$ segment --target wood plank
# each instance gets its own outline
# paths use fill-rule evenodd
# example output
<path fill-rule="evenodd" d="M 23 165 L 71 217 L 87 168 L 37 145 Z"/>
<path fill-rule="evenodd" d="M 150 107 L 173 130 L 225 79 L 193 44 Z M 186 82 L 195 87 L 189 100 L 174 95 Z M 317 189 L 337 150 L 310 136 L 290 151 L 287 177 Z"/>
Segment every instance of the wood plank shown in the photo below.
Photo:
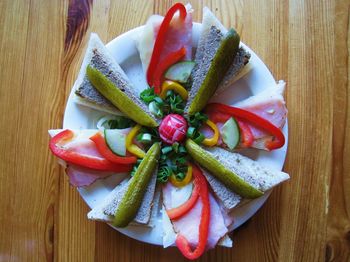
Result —
<path fill-rule="evenodd" d="M 345 1 L 337 1 L 335 8 L 335 23 L 334 27 L 335 31 L 334 40 L 335 53 L 334 78 L 333 91 L 334 95 L 333 100 L 333 163 L 332 170 L 333 172 L 330 184 L 328 184 L 329 198 L 327 205 L 328 209 L 326 210 L 328 215 L 327 226 L 327 239 L 325 256 L 327 261 L 350 261 L 350 204 L 350 163 L 348 159 L 350 151 L 350 114 L 349 109 L 350 89 L 350 62 L 349 58 L 350 48 L 349 35 L 350 37 L 349 2 Z"/>
<path fill-rule="evenodd" d="M 1 133 L 3 137 L 1 141 L 1 180 L 0 189 L 1 203 L 0 222 L 2 226 L 0 232 L 1 261 L 28 261 L 34 258 L 38 261 L 45 260 L 49 261 L 53 260 L 53 236 L 58 182 L 53 158 L 48 152 L 47 145 L 48 141 L 47 128 L 58 124 L 62 116 L 59 112 L 64 105 L 64 100 L 60 93 L 58 86 L 59 80 L 59 70 L 61 46 L 57 39 L 62 39 L 63 27 L 62 17 L 63 7 L 61 1 L 6 1 L 2 1 L 0 10 L 1 14 L 1 31 L 0 36 L 2 55 L 0 59 L 2 84 L 0 97 L 1 123 Z"/>
<path fill-rule="evenodd" d="M 324 260 L 325 252 L 326 220 L 327 222 L 326 206 L 328 195 L 328 186 L 331 175 L 332 128 L 331 124 L 333 120 L 332 111 L 333 103 L 332 96 L 334 48 L 332 44 L 333 30 L 333 18 L 334 6 L 332 2 L 326 1 L 321 3 L 317 1 L 303 2 L 294 2 L 289 4 L 289 43 L 288 64 L 289 86 L 287 93 L 287 102 L 294 106 L 290 107 L 289 121 L 294 124 L 290 127 L 290 149 L 286 169 L 291 171 L 292 178 L 289 185 L 285 187 L 287 193 L 283 199 L 282 206 L 281 232 L 286 232 L 281 237 L 280 260 L 315 261 Z"/>
<path fill-rule="evenodd" d="M 55 261 L 94 261 L 95 251 L 95 223 L 88 220 L 86 216 L 89 209 L 75 188 L 70 185 L 63 169 L 57 174 L 61 177 L 59 186 L 60 192 L 58 201 L 59 209 L 59 216 L 57 217 L 58 231 L 57 229 Z M 73 34 L 75 35 L 74 40 L 70 46 L 62 55 L 63 60 L 61 66 L 61 83 L 60 87 L 64 92 L 64 99 L 66 101 L 78 74 L 87 45 L 90 32 L 96 29 L 92 21 L 99 20 L 99 26 L 103 28 L 107 26 L 108 20 L 109 1 L 101 1 L 97 4 L 93 5 L 93 11 L 87 12 L 89 1 L 74 1 L 67 1 L 65 13 L 65 25 L 68 21 L 66 20 L 69 11 L 73 12 L 81 20 L 72 23 L 81 23 L 85 25 L 77 27 Z M 107 30 L 101 30 L 99 34 L 102 40 L 105 40 L 107 36 Z"/>
<path fill-rule="evenodd" d="M 13 70 L 0 70 L 0 75 L 2 83 L 0 90 L 0 109 L 3 113 L 14 104 L 18 105 L 21 92 L 20 88 L 16 89 L 11 92 L 9 88 L 2 87 L 21 86 L 23 82 L 23 73 L 25 65 L 26 46 L 27 36 L 27 22 L 29 18 L 29 5 L 21 5 L 16 2 L 1 2 L 0 15 L 0 46 L 4 53 L 0 58 L 1 68 L 10 68 Z M 13 247 L 23 243 L 23 236 L 29 231 L 24 227 L 22 237 L 14 235 L 18 232 L 16 220 L 15 222 L 10 218 L 17 212 L 11 204 L 11 196 L 8 192 L 15 192 L 16 186 L 13 180 L 20 181 L 21 177 L 13 167 L 15 160 L 18 138 L 12 135 L 12 129 L 17 128 L 17 124 L 20 120 L 20 110 L 19 106 L 15 106 L 12 114 L 0 114 L 0 130 L 5 139 L 0 139 L 0 150 L 3 160 L 0 164 L 1 175 L 0 192 L 1 199 L 0 204 L 1 215 L 0 220 L 1 225 L 8 225 L 0 228 L 0 250 L 1 252 L 0 259 L 9 261 L 14 260 Z M 19 255 L 24 256 L 22 248 Z M 8 125 L 6 127 L 5 123 L 13 123 Z M 15 15 L 15 10 L 20 15 Z M 40 251 L 36 248 L 35 252 Z M 8 215 L 5 215 L 5 209 Z"/>
<path fill-rule="evenodd" d="M 186 261 L 176 248 L 165 249 L 136 241 L 125 236 L 103 223 L 88 221 L 86 215 L 89 209 L 74 188 L 70 186 L 66 177 L 47 148 L 48 141 L 47 128 L 61 128 L 65 104 L 80 67 L 90 32 L 97 32 L 105 44 L 122 33 L 145 23 L 152 13 L 164 14 L 175 0 L 131 1 L 92 0 L 34 1 L 5 0 L 0 2 L 0 77 L 1 81 L 0 96 L 0 155 L 2 160 L 0 164 L 0 261 Z M 276 79 L 285 79 L 288 84 L 286 94 L 289 111 L 289 149 L 285 170 L 291 174 L 291 180 L 274 190 L 268 201 L 257 214 L 238 230 L 233 233 L 234 245 L 233 249 L 219 248 L 209 251 L 198 261 L 348 261 L 350 257 L 350 164 L 348 157 L 350 150 L 349 82 L 350 72 L 350 36 L 349 1 L 253 0 L 202 0 L 192 2 L 195 12 L 194 21 L 201 21 L 203 6 L 208 6 L 227 27 L 234 26 L 243 40 L 262 58 Z M 84 17 L 80 11 L 72 15 L 83 22 L 74 32 L 78 32 L 65 50 L 66 25 L 69 5 L 77 2 L 80 10 L 91 9 Z"/>

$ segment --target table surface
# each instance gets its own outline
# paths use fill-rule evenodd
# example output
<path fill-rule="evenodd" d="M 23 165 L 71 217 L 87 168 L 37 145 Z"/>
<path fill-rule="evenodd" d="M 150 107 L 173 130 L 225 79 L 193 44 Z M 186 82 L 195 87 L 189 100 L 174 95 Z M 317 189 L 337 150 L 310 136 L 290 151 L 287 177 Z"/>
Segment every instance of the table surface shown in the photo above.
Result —
<path fill-rule="evenodd" d="M 65 175 L 48 149 L 48 129 L 61 127 L 67 97 L 77 74 L 90 32 L 97 32 L 105 43 L 120 34 L 146 22 L 147 18 L 154 13 L 164 14 L 174 1 L 152 1 L 136 0 L 122 1 L 100 0 L 51 0 L 14 1 L 4 0 L 0 2 L 0 77 L 1 81 L 0 96 L 0 171 L 0 261 L 180 261 L 185 260 L 175 248 L 165 249 L 133 240 L 113 230 L 105 224 L 93 222 L 86 219 L 88 208 L 75 189 L 70 186 Z M 349 1 L 243 0 L 212 0 L 208 1 L 191 1 L 195 9 L 194 21 L 201 21 L 201 8 L 206 5 L 211 8 L 225 26 L 235 27 L 241 35 L 242 40 L 252 48 L 265 62 L 276 79 L 283 79 L 287 81 L 286 99 L 289 111 L 289 150 L 284 170 L 292 176 L 290 181 L 275 189 L 263 208 L 241 228 L 233 233 L 234 245 L 233 249 L 217 248 L 204 254 L 201 261 L 345 261 L 350 259 L 350 168 L 349 55 Z"/>

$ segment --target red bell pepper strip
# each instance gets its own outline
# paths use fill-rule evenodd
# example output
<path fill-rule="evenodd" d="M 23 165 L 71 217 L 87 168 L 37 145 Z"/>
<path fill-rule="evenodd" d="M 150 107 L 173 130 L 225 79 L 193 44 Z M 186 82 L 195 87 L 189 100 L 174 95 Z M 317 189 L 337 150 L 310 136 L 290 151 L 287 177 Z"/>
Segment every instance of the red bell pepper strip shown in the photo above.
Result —
<path fill-rule="evenodd" d="M 160 27 L 156 38 L 152 54 L 146 75 L 147 81 L 150 87 L 154 86 L 153 85 L 153 77 L 159 62 L 160 57 L 166 38 L 166 34 L 169 28 L 171 20 L 176 12 L 179 11 L 180 15 L 180 18 L 184 20 L 186 18 L 187 12 L 185 6 L 181 3 L 176 3 L 168 10 Z"/>
<path fill-rule="evenodd" d="M 265 130 L 274 136 L 274 140 L 270 140 L 265 142 L 265 147 L 269 150 L 277 149 L 283 146 L 285 142 L 284 136 L 281 130 L 277 127 L 267 120 L 249 111 L 243 109 L 222 104 L 218 103 L 212 103 L 207 105 L 206 112 L 219 112 L 233 116 L 240 119 L 244 121 L 250 122 L 251 124 L 255 125 L 260 128 Z"/>
<path fill-rule="evenodd" d="M 154 74 L 153 81 L 153 85 L 155 93 L 158 94 L 162 91 L 161 90 L 160 88 L 162 83 L 163 77 L 163 75 L 168 68 L 179 61 L 186 55 L 186 51 L 185 47 L 183 47 L 178 50 L 174 52 L 171 53 L 164 58 L 164 60 L 159 62 Z"/>
<path fill-rule="evenodd" d="M 242 136 L 241 145 L 244 147 L 249 147 L 253 144 L 254 138 L 250 128 L 247 124 L 237 117 L 235 117 L 235 118 L 238 123 L 240 130 L 241 138 Z M 208 116 L 211 121 L 215 123 L 225 123 L 228 119 L 232 117 L 231 115 L 222 113 L 220 112 L 210 112 L 209 111 Z"/>
<path fill-rule="evenodd" d="M 198 175 L 198 171 L 197 174 L 192 169 L 192 174 L 194 178 L 193 182 L 194 186 L 191 196 L 187 201 L 178 207 L 170 209 L 166 211 L 169 218 L 173 220 L 180 218 L 184 215 L 189 211 L 190 211 L 197 201 L 199 196 L 200 187 L 199 182 L 200 184 L 200 179 Z"/>
<path fill-rule="evenodd" d="M 207 182 L 200 169 L 195 165 L 193 165 L 193 175 L 198 178 L 199 193 L 203 204 L 201 214 L 199 229 L 199 238 L 197 247 L 192 251 L 188 240 L 182 235 L 178 233 L 176 240 L 176 244 L 179 249 L 185 257 L 191 260 L 197 259 L 204 253 L 206 246 L 209 232 L 210 212 L 210 207 L 208 187 Z"/>
<path fill-rule="evenodd" d="M 78 165 L 84 167 L 90 168 L 95 170 L 115 172 L 119 173 L 122 172 L 128 172 L 132 170 L 132 165 L 127 165 L 115 164 L 104 158 L 94 156 L 90 156 L 75 152 L 69 149 L 65 149 L 58 144 L 68 141 L 73 138 L 74 134 L 71 130 L 67 129 L 54 136 L 49 143 L 49 147 L 53 154 L 65 161 L 69 163 Z"/>
<path fill-rule="evenodd" d="M 105 139 L 101 134 L 102 133 L 98 132 L 90 138 L 95 144 L 100 154 L 108 160 L 114 163 L 121 164 L 132 164 L 136 163 L 137 159 L 135 156 L 123 157 L 117 155 L 113 153 L 107 145 Z"/>
<path fill-rule="evenodd" d="M 208 116 L 208 117 L 212 122 L 217 123 L 224 123 L 230 118 L 232 117 L 228 114 L 226 114 L 219 112 L 210 111 L 206 112 Z"/>
<path fill-rule="evenodd" d="M 252 144 L 254 140 L 254 138 L 251 130 L 249 126 L 245 123 L 239 119 L 236 118 L 237 121 L 239 126 L 240 132 L 242 139 L 241 143 L 243 147 L 250 147 Z"/>

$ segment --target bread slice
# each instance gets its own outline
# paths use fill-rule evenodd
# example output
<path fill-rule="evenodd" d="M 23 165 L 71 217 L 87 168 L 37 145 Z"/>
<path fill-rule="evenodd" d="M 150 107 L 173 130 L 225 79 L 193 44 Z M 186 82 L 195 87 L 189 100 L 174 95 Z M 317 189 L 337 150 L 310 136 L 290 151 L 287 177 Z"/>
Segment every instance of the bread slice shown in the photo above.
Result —
<path fill-rule="evenodd" d="M 284 181 L 289 179 L 289 175 L 287 173 L 270 168 L 263 165 L 240 154 L 227 151 L 224 149 L 217 147 L 211 148 L 204 148 L 207 152 L 209 154 L 216 159 L 227 168 L 236 174 L 246 182 L 263 192 L 266 192 Z M 231 191 L 216 177 L 205 170 L 203 173 L 205 175 L 215 195 L 221 202 L 227 211 L 230 211 L 237 206 L 244 200 L 236 193 Z"/>
<path fill-rule="evenodd" d="M 203 16 L 200 37 L 198 41 L 195 59 L 196 65 L 192 71 L 191 76 L 191 82 L 192 86 L 189 94 L 188 105 L 190 104 L 198 90 L 210 66 L 212 60 L 223 37 L 227 32 L 227 30 L 215 16 L 207 7 L 203 7 Z M 244 69 L 248 63 L 251 55 L 241 46 L 238 51 L 231 66 L 226 73 L 224 78 L 217 89 L 216 94 L 221 92 L 231 85 L 241 77 L 245 75 L 249 71 L 250 67 L 247 67 L 245 71 Z"/>
<path fill-rule="evenodd" d="M 133 178 L 129 179 L 125 179 L 110 192 L 104 200 L 91 210 L 88 214 L 88 218 L 92 220 L 96 220 L 106 222 L 112 222 L 116 211 L 119 205 L 121 200 L 125 193 L 129 184 Z M 156 184 L 157 175 L 157 171 L 155 171 L 149 183 L 142 202 L 137 214 L 134 219 L 132 224 L 136 224 L 147 225 L 150 221 L 151 215 L 152 203 L 154 200 Z"/>
<path fill-rule="evenodd" d="M 241 201 L 242 199 L 243 198 L 229 189 L 220 181 L 206 170 L 202 168 L 203 174 L 206 178 L 216 197 L 223 205 L 225 209 L 225 210 L 230 211 L 236 207 Z"/>
<path fill-rule="evenodd" d="M 81 67 L 80 71 L 76 80 L 73 87 L 74 93 L 74 101 L 79 104 L 85 106 L 98 110 L 118 115 L 122 113 L 114 106 L 95 89 L 92 85 L 87 78 L 86 73 L 86 68 L 91 62 L 94 56 L 94 50 L 98 50 L 98 51 L 106 60 L 113 61 L 113 63 L 116 63 L 96 33 L 91 33 L 87 48 Z"/>
<path fill-rule="evenodd" d="M 86 67 L 89 65 L 98 70 L 108 78 L 117 88 L 123 92 L 140 108 L 157 122 L 160 121 L 154 117 L 149 110 L 147 105 L 140 99 L 131 82 L 125 73 L 109 52 L 97 35 L 92 32 L 82 66 L 78 77 L 74 86 L 76 101 L 77 103 L 110 113 L 115 114 L 123 114 L 97 90 L 93 86 L 90 82 L 86 74 Z M 122 111 L 127 111 L 124 107 Z"/>

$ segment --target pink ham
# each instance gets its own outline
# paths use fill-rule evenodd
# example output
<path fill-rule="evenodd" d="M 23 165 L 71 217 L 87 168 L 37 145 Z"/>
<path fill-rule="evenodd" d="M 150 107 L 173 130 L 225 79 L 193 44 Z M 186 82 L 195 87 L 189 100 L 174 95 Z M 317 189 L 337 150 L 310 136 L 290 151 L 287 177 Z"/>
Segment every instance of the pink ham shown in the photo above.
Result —
<path fill-rule="evenodd" d="M 167 39 L 162 51 L 160 61 L 170 53 L 179 50 L 183 45 L 186 49 L 186 53 L 185 60 L 191 60 L 192 56 L 192 8 L 189 4 L 186 5 L 187 15 L 185 21 L 180 20 L 178 14 L 175 14 L 171 22 L 169 31 L 167 35 Z M 134 38 L 135 43 L 139 53 L 143 68 L 144 72 L 146 73 L 152 54 L 155 41 L 161 24 L 163 20 L 163 17 L 158 15 L 152 15 L 148 20 L 146 24 Z"/>
<path fill-rule="evenodd" d="M 88 186 L 95 182 L 98 179 L 105 178 L 112 175 L 114 173 L 110 172 L 107 172 L 97 171 L 90 169 L 74 165 L 68 165 L 65 171 L 68 177 L 69 177 L 69 181 L 72 186 L 79 187 Z"/>
<path fill-rule="evenodd" d="M 279 81 L 276 87 L 273 87 L 266 90 L 237 103 L 233 106 L 241 108 L 256 114 L 269 121 L 276 126 L 280 128 L 284 126 L 287 114 L 287 110 L 283 96 L 285 85 L 285 81 Z M 255 139 L 263 138 L 269 135 L 262 130 L 258 128 L 253 125 L 250 125 L 251 130 Z"/>
<path fill-rule="evenodd" d="M 192 210 L 182 217 L 180 219 L 172 221 L 175 232 L 185 236 L 191 245 L 191 246 L 196 247 L 198 243 L 199 233 L 199 227 L 201 214 L 202 204 L 200 197 Z M 214 248 L 220 239 L 227 234 L 228 230 L 226 226 L 225 227 L 225 222 L 219 206 L 214 198 L 210 192 L 209 196 L 210 204 L 210 214 L 209 233 L 207 243 L 207 249 Z M 163 202 L 166 209 L 173 208 L 180 205 L 187 200 L 190 194 L 192 188 L 191 184 L 181 189 L 174 187 L 171 183 L 167 183 L 163 188 Z"/>
<path fill-rule="evenodd" d="M 267 89 L 257 94 L 239 102 L 234 104 L 233 106 L 241 108 L 260 116 L 265 119 L 269 121 L 276 126 L 281 129 L 282 129 L 286 121 L 287 114 L 287 110 L 283 96 L 285 85 L 285 81 L 279 81 L 276 86 Z M 265 141 L 273 139 L 268 133 L 256 126 L 252 124 L 246 123 L 250 127 L 254 140 L 252 146 L 259 149 L 265 149 Z M 210 136 L 210 130 L 204 128 L 204 132 L 206 136 Z M 221 139 L 218 144 L 220 146 L 225 147 Z M 218 123 L 219 130 L 222 126 L 222 123 Z"/>
<path fill-rule="evenodd" d="M 68 166 L 64 161 L 60 159 L 59 163 L 66 166 L 66 174 L 68 175 L 71 185 L 79 187 L 91 185 L 93 183 L 98 179 L 105 178 L 115 173 L 111 172 L 96 171 L 91 169 L 69 164 Z M 103 158 L 97 149 L 94 142 L 89 139 L 92 136 L 99 130 L 91 129 L 87 129 L 85 130 L 75 130 L 74 133 L 75 135 L 73 139 L 61 145 L 63 148 L 89 156 L 99 157 Z M 49 135 L 53 136 L 57 134 L 63 130 L 49 130 Z M 130 132 L 130 128 L 122 129 L 122 131 L 126 134 Z"/>
<path fill-rule="evenodd" d="M 170 24 L 170 27 L 168 31 L 166 36 L 166 40 L 160 57 L 160 62 L 171 53 L 178 50 L 184 46 L 186 50 L 185 60 L 191 60 L 192 56 L 192 16 L 191 11 L 189 7 L 187 7 L 187 15 L 184 21 L 180 20 L 179 16 L 174 16 Z M 154 28 L 154 37 L 156 38 L 159 28 L 160 24 L 159 23 L 158 28 Z"/>

